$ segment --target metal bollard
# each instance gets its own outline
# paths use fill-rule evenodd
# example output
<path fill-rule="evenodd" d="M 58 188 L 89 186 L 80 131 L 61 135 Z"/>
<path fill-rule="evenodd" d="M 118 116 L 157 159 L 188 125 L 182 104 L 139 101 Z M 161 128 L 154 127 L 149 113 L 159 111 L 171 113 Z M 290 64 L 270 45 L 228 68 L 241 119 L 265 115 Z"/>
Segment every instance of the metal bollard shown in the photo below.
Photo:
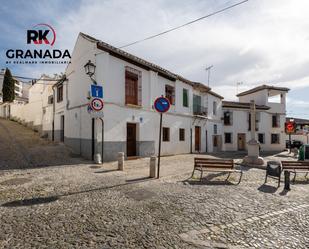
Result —
<path fill-rule="evenodd" d="M 155 178 L 156 176 L 156 156 L 151 156 L 150 159 L 150 178 Z"/>
<path fill-rule="evenodd" d="M 284 182 L 285 184 L 284 189 L 288 191 L 292 190 L 290 188 L 290 172 L 285 170 L 284 173 L 284 178 L 285 176 Z"/>
<path fill-rule="evenodd" d="M 119 152 L 118 155 L 118 170 L 123 171 L 124 169 L 124 152 Z"/>

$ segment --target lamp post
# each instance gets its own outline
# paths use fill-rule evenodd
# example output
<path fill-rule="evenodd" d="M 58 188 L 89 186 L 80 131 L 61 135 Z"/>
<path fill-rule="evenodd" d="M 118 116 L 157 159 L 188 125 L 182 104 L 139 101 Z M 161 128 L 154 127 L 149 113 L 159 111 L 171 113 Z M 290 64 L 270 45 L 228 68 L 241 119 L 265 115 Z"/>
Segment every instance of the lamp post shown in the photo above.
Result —
<path fill-rule="evenodd" d="M 101 164 L 102 162 L 103 153 L 102 152 L 102 157 L 98 150 L 99 143 L 98 142 L 96 136 L 97 138 L 97 133 L 96 122 L 96 118 L 92 118 L 93 125 L 92 126 L 92 134 L 93 143 L 92 141 L 93 147 L 93 154 L 94 160 L 97 164 Z M 92 77 L 95 73 L 96 65 L 89 60 L 84 66 L 85 72 L 90 78 L 92 80 L 93 84 L 97 85 L 97 82 Z M 101 118 L 102 124 L 102 138 L 103 136 L 103 121 Z M 89 100 L 90 98 L 90 93 L 89 95 Z M 103 138 L 102 141 L 103 143 Z"/>
<path fill-rule="evenodd" d="M 97 84 L 95 80 L 91 77 L 95 74 L 96 65 L 89 60 L 84 66 L 85 72 L 91 79 L 95 85 L 96 84 Z"/>

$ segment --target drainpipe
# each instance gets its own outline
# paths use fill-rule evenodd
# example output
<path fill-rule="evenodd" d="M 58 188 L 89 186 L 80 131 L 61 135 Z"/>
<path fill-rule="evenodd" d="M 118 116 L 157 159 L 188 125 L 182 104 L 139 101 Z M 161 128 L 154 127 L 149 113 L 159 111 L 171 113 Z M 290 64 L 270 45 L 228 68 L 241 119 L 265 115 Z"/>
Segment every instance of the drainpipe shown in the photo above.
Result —
<path fill-rule="evenodd" d="M 102 153 L 101 160 L 103 165 L 104 159 L 104 122 L 103 118 L 98 118 L 101 120 L 102 124 L 102 149 L 101 147 L 102 151 Z"/>
<path fill-rule="evenodd" d="M 52 86 L 53 96 L 53 111 L 52 126 L 52 141 L 54 141 L 54 127 L 55 113 L 55 96 L 56 98 L 55 93 L 55 91 L 54 86 L 56 85 L 54 85 Z"/>

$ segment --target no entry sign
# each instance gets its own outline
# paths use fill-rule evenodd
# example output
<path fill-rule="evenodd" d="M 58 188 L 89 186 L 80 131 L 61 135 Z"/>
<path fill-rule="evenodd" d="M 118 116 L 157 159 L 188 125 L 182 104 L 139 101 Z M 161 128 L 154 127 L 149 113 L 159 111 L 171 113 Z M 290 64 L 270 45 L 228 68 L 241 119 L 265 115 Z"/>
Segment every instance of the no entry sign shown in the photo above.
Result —
<path fill-rule="evenodd" d="M 288 121 L 290 122 L 286 122 L 285 125 L 285 130 L 287 134 L 290 134 L 295 133 L 296 129 L 296 123 L 293 121 Z"/>
<path fill-rule="evenodd" d="M 155 100 L 154 105 L 155 108 L 158 112 L 163 113 L 168 111 L 170 107 L 170 103 L 168 99 L 164 97 L 159 97 Z"/>
<path fill-rule="evenodd" d="M 104 105 L 103 100 L 98 98 L 94 98 L 93 100 L 92 98 L 91 105 L 92 110 L 96 111 L 100 111 L 102 110 Z"/>

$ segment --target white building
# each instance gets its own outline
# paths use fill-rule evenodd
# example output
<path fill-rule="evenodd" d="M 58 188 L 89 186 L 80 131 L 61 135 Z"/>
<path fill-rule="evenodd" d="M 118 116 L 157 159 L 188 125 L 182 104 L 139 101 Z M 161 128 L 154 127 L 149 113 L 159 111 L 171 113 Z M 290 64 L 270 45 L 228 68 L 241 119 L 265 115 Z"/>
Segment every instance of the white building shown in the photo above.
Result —
<path fill-rule="evenodd" d="M 103 161 L 116 160 L 118 152 L 125 152 L 125 156 L 149 156 L 158 154 L 159 126 L 159 115 L 154 109 L 153 104 L 155 99 L 162 95 L 166 96 L 172 104 L 170 110 L 163 116 L 162 155 L 196 152 L 210 152 L 221 149 L 222 141 L 221 101 L 223 98 L 201 83 L 193 82 L 169 71 L 110 45 L 84 34 L 80 33 L 74 48 L 71 61 L 65 72 L 66 78 L 54 87 L 56 93 L 55 100 L 54 128 L 53 132 L 55 141 L 63 141 L 76 152 L 87 158 L 92 158 L 95 152 L 103 152 Z M 89 60 L 96 65 L 96 71 L 93 77 L 98 84 L 104 87 L 104 99 L 103 120 L 95 119 L 86 111 L 89 101 L 87 97 L 92 82 L 85 73 L 84 66 Z"/>
<path fill-rule="evenodd" d="M 290 122 L 288 121 L 293 120 L 296 124 L 296 133 L 291 135 L 291 139 L 292 141 L 295 140 L 300 141 L 305 144 L 309 144 L 309 120 L 307 119 L 295 118 L 291 117 L 287 117 L 285 122 Z M 289 136 L 287 133 L 286 138 L 286 140 L 289 140 Z"/>
<path fill-rule="evenodd" d="M 162 144 L 161 151 L 162 155 L 166 155 L 186 153 L 204 153 L 209 152 L 246 150 L 247 143 L 250 139 L 250 101 L 255 100 L 257 115 L 257 138 L 261 144 L 261 149 L 265 151 L 279 151 L 285 148 L 285 134 L 284 127 L 286 111 L 286 94 L 290 89 L 263 85 L 239 94 L 239 102 L 222 101 L 223 98 L 201 83 L 191 81 L 158 66 L 80 32 L 72 54 L 71 62 L 67 67 L 64 75 L 55 85 L 51 84 L 51 78 L 44 76 L 35 84 L 29 88 L 29 104 L 5 103 L 0 106 L 0 116 L 15 119 L 31 127 L 52 140 L 62 142 L 71 147 L 74 152 L 88 159 L 94 158 L 94 154 L 101 154 L 104 161 L 116 160 L 118 152 L 124 152 L 127 157 L 146 156 L 157 155 L 158 150 L 160 114 L 153 107 L 155 99 L 160 96 L 165 96 L 170 100 L 171 106 L 170 110 L 163 115 Z M 95 114 L 87 112 L 90 99 L 90 87 L 93 81 L 104 88 L 104 108 L 102 112 Z M 84 65 L 90 61 L 97 67 L 92 79 L 85 73 Z"/>
<path fill-rule="evenodd" d="M 36 82 L 33 85 L 29 84 L 28 93 L 28 98 L 24 98 L 17 96 L 15 97 L 14 101 L 10 103 L 8 102 L 0 104 L 0 117 L 9 118 L 13 120 L 18 121 L 38 132 L 43 136 L 48 137 L 52 140 L 52 132 L 53 97 L 53 92 L 52 87 L 54 82 L 48 81 L 52 78 L 43 74 L 40 79 Z"/>
<path fill-rule="evenodd" d="M 223 111 L 224 137 L 223 149 L 226 151 L 246 150 L 247 142 L 251 139 L 250 134 L 251 127 L 250 120 L 250 101 L 254 100 L 256 105 L 257 118 L 256 119 L 256 138 L 260 143 L 261 151 L 282 151 L 285 147 L 285 129 L 286 105 L 286 93 L 290 90 L 287 88 L 270 86 L 266 85 L 262 85 L 245 92 L 238 94 L 239 102 L 223 101 L 222 107 Z"/>

